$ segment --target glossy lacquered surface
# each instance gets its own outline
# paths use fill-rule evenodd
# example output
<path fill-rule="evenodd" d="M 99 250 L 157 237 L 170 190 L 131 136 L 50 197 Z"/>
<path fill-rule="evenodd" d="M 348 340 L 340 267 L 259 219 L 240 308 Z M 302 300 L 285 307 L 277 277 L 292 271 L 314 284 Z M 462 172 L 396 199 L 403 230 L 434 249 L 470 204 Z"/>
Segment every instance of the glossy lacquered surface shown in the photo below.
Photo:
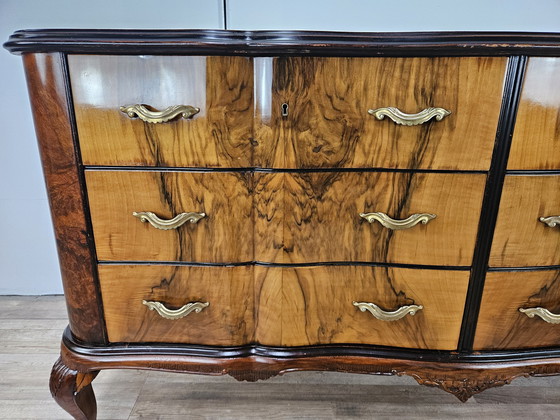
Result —
<path fill-rule="evenodd" d="M 88 165 L 124 165 L 224 167 L 245 167 L 251 165 L 252 157 L 253 75 L 251 58 L 241 57 L 79 56 L 68 56 L 69 68 L 76 113 L 76 120 L 83 162 Z M 119 107 L 143 103 L 158 112 L 175 105 L 189 105 L 201 110 L 189 119 L 180 119 L 158 124 L 145 123 L 139 119 L 130 119 Z"/>
<path fill-rule="evenodd" d="M 508 168 L 512 170 L 560 170 L 560 154 L 557 147 L 560 143 L 560 59 L 552 57 L 530 57 L 528 62 L 514 134 Z"/>
<path fill-rule="evenodd" d="M 508 175 L 505 181 L 490 258 L 490 266 L 495 267 L 503 266 L 508 267 L 539 266 L 560 265 L 560 226 L 549 226 L 539 220 L 542 217 L 556 216 L 560 215 L 560 176 L 554 175 Z"/>
<path fill-rule="evenodd" d="M 560 345 L 560 325 L 548 323 L 539 317 L 530 318 L 525 314 L 519 311 L 519 308 L 533 308 L 542 307 L 555 314 L 560 314 L 560 272 L 556 270 L 545 270 L 541 271 L 503 272 L 493 272 L 488 274 L 483 296 L 480 315 L 476 333 L 474 346 L 476 350 L 529 348 L 546 347 L 556 347 Z"/>
<path fill-rule="evenodd" d="M 263 344 L 277 346 L 297 346 L 321 344 L 372 344 L 410 348 L 456 350 L 468 280 L 468 272 L 362 267 L 323 267 L 308 268 L 277 268 L 255 267 L 255 293 L 257 328 L 257 341 Z M 400 306 L 416 304 L 424 307 L 413 316 L 407 315 L 400 320 L 388 321 L 376 319 L 370 312 L 363 312 L 353 305 L 353 301 L 374 303 L 386 311 L 396 311 Z"/>
<path fill-rule="evenodd" d="M 125 266 L 99 266 L 99 274 L 109 342 L 151 342 L 184 343 L 228 346 L 247 344 L 254 340 L 253 267 L 189 267 L 167 266 Z M 198 302 L 209 304 L 199 312 L 192 312 L 183 318 L 174 320 L 164 318 L 144 305 L 142 300 L 159 302 L 170 309 L 175 310 L 189 303 Z"/>
<path fill-rule="evenodd" d="M 279 263 L 290 263 L 355 261 L 460 266 L 470 266 L 473 255 L 486 176 L 481 174 L 445 174 L 427 173 L 361 172 L 342 173 L 321 172 L 300 174 L 287 173 L 269 174 L 255 174 L 255 254 L 257 260 Z M 360 213 L 382 212 L 395 219 L 405 219 L 413 214 L 422 213 L 436 214 L 436 218 L 425 224 L 420 223 L 406 230 L 391 230 L 376 222 L 368 223 Z"/>
<path fill-rule="evenodd" d="M 506 62 L 506 58 L 341 58 L 288 57 L 284 58 L 255 58 L 256 108 L 255 138 L 261 143 L 255 150 L 256 166 L 299 168 L 335 167 L 380 167 L 391 168 L 485 170 L 489 168 L 500 108 Z M 433 120 L 417 126 L 405 126 L 396 124 L 387 117 L 381 121 L 369 114 L 367 110 L 393 106 L 406 113 L 414 114 L 430 107 L 442 108 L 452 113 L 440 121 Z M 283 117 L 279 111 L 284 103 L 289 105 L 289 115 Z"/>
<path fill-rule="evenodd" d="M 98 259 L 102 261 L 178 261 L 214 263 L 245 262 L 253 260 L 252 175 L 242 172 L 226 173 L 161 172 L 153 171 L 86 171 L 86 176 L 93 228 Z M 133 216 L 133 212 L 152 212 L 162 219 L 171 219 L 181 213 L 193 212 L 206 214 L 196 223 L 188 222 L 175 229 L 161 230 Z"/>
<path fill-rule="evenodd" d="M 88 165 L 130 165 L 153 166 L 302 168 L 342 167 L 353 168 L 382 167 L 386 168 L 488 170 L 490 164 L 501 101 L 506 58 L 286 58 L 119 56 L 69 56 L 69 63 L 78 130 L 84 163 Z M 192 105 L 201 111 L 187 120 L 181 119 L 159 124 L 145 123 L 138 119 L 131 120 L 119 107 L 142 103 L 158 111 L 174 105 Z M 414 114 L 431 107 L 442 108 L 452 113 L 441 121 L 432 120 L 420 125 L 409 127 L 396 124 L 388 118 L 379 121 L 367 110 L 393 106 L 404 112 Z"/>

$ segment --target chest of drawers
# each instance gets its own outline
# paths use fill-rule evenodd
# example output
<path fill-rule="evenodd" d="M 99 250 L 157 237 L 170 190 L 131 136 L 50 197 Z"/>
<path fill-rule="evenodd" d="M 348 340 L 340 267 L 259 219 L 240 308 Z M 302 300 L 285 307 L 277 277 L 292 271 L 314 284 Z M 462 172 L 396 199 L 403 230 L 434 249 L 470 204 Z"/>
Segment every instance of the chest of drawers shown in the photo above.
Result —
<path fill-rule="evenodd" d="M 157 369 L 213 375 L 228 374 L 240 380 L 264 379 L 290 370 L 323 370 L 413 376 L 419 383 L 444 389 L 463 401 L 489 387 L 503 385 L 520 376 L 560 373 L 560 291 L 558 284 L 560 262 L 559 201 L 560 159 L 555 147 L 560 138 L 560 36 L 553 34 L 373 34 L 195 31 L 41 31 L 17 31 L 4 46 L 23 56 L 53 218 L 70 323 L 63 336 L 61 356 L 53 368 L 50 390 L 59 404 L 76 418 L 95 418 L 96 407 L 91 383 L 100 369 L 115 368 Z"/>

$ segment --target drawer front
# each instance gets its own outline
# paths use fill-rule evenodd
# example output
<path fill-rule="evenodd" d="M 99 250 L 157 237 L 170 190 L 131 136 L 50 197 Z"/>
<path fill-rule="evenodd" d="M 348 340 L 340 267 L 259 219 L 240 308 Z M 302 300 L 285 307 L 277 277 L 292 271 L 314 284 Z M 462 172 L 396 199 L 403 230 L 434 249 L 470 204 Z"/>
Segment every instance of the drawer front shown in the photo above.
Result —
<path fill-rule="evenodd" d="M 560 271 L 546 271 L 492 272 L 487 274 L 476 332 L 474 346 L 475 350 L 530 348 L 556 346 L 560 346 L 560 325 L 548 322 L 532 311 L 522 313 L 519 309 L 543 308 L 553 314 L 560 314 Z M 556 321 L 560 321 L 560 316 L 556 315 Z M 535 312 L 543 313 L 541 309 Z M 552 320 L 544 315 L 547 320 Z"/>
<path fill-rule="evenodd" d="M 249 343 L 254 341 L 253 304 L 253 268 L 248 266 L 238 267 L 184 267 L 165 265 L 151 266 L 116 265 L 112 266 L 99 266 L 99 274 L 103 304 L 109 342 L 153 342 L 186 343 L 213 345 L 240 345 Z"/>
<path fill-rule="evenodd" d="M 255 251 L 257 260 L 280 263 L 298 263 L 346 261 L 469 266 L 471 262 L 475 244 L 486 176 L 475 174 L 453 174 L 376 172 L 324 173 L 256 174 L 255 195 L 256 243 L 261 244 Z M 359 214 L 383 212 L 394 219 L 406 219 L 416 214 L 437 215 L 434 219 L 411 224 L 407 229 L 394 230 L 376 221 L 369 222 Z"/>
<path fill-rule="evenodd" d="M 540 217 L 560 216 L 560 176 L 506 176 L 490 258 L 490 266 L 500 267 L 560 265 L 560 226 L 550 226 L 540 221 Z"/>
<path fill-rule="evenodd" d="M 277 346 L 297 346 L 321 344 L 368 344 L 410 348 L 456 350 L 459 335 L 469 275 L 468 271 L 448 271 L 340 266 L 306 268 L 277 268 L 255 267 L 255 299 L 257 307 L 257 341 L 263 344 Z M 413 316 L 407 314 L 396 320 L 380 320 L 367 310 L 362 312 L 353 302 L 361 304 L 373 303 L 386 312 L 395 312 L 407 305 L 423 306 Z"/>
<path fill-rule="evenodd" d="M 133 165 L 199 167 L 245 167 L 251 165 L 251 147 L 253 108 L 253 68 L 251 59 L 244 57 L 121 56 L 70 55 L 69 62 L 71 85 L 75 106 L 76 120 L 83 162 L 87 165 Z M 161 123 L 144 122 L 141 118 L 131 118 L 119 107 L 143 104 L 153 111 L 163 111 L 169 106 L 182 105 L 199 108 L 199 112 L 186 119 L 178 116 L 169 121 Z"/>
<path fill-rule="evenodd" d="M 502 98 L 503 82 L 507 59 L 485 57 L 457 58 L 449 57 L 427 58 L 351 58 L 284 57 L 280 58 L 255 58 L 256 80 L 256 110 L 255 137 L 259 144 L 255 151 L 256 166 L 268 167 L 307 168 L 324 167 L 358 167 L 487 170 L 490 164 Z M 439 121 L 434 118 L 420 125 L 410 126 L 396 124 L 388 114 L 381 121 L 367 111 L 394 106 L 404 113 L 415 114 L 432 107 L 444 109 L 452 113 Z M 281 115 L 284 103 L 288 106 L 285 116 Z"/>
<path fill-rule="evenodd" d="M 560 169 L 560 155 L 557 151 L 560 140 L 560 59 L 549 57 L 531 57 L 528 62 L 520 103 L 517 115 L 511 150 L 507 169 L 516 170 L 543 170 Z"/>
<path fill-rule="evenodd" d="M 217 263 L 253 261 L 251 176 L 247 173 L 212 173 L 133 171 L 85 171 L 97 256 L 100 261 L 187 261 Z M 183 213 L 205 214 L 200 220 L 185 218 L 179 221 L 180 226 L 165 230 L 170 222 L 159 222 L 152 216 L 155 226 L 149 220 L 140 218 L 142 212 L 149 212 L 163 220 L 171 220 Z"/>

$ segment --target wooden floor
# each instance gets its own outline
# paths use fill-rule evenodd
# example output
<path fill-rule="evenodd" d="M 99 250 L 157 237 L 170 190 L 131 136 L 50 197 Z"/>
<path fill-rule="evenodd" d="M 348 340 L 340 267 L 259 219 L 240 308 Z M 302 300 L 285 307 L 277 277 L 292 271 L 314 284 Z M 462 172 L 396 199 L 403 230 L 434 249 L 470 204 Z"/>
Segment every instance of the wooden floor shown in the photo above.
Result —
<path fill-rule="evenodd" d="M 102 371 L 94 383 L 98 404 L 98 419 L 336 419 L 463 419 L 560 419 L 560 377 L 519 379 L 510 385 L 485 391 L 464 404 L 451 395 L 437 389 L 418 386 L 412 378 L 384 377 L 330 373 L 292 373 L 256 383 L 239 383 L 229 377 L 209 377 L 168 373 L 118 370 L 120 371 Z M 57 357 L 61 333 L 67 323 L 63 298 L 59 296 L 39 297 L 18 297 L 0 296 L 0 419 L 70 419 L 51 399 L 48 388 L 49 371 Z"/>

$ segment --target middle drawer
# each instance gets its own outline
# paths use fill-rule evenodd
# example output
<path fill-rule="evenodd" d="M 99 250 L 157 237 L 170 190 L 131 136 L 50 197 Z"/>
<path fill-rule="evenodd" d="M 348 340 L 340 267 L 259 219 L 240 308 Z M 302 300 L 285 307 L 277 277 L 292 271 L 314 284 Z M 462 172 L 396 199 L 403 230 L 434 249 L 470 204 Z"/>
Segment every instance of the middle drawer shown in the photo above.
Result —
<path fill-rule="evenodd" d="M 348 262 L 372 262 L 456 266 L 467 266 L 471 264 L 478 227 L 486 176 L 481 174 L 371 172 L 312 172 L 308 173 L 255 173 L 255 259 L 275 263 Z"/>

